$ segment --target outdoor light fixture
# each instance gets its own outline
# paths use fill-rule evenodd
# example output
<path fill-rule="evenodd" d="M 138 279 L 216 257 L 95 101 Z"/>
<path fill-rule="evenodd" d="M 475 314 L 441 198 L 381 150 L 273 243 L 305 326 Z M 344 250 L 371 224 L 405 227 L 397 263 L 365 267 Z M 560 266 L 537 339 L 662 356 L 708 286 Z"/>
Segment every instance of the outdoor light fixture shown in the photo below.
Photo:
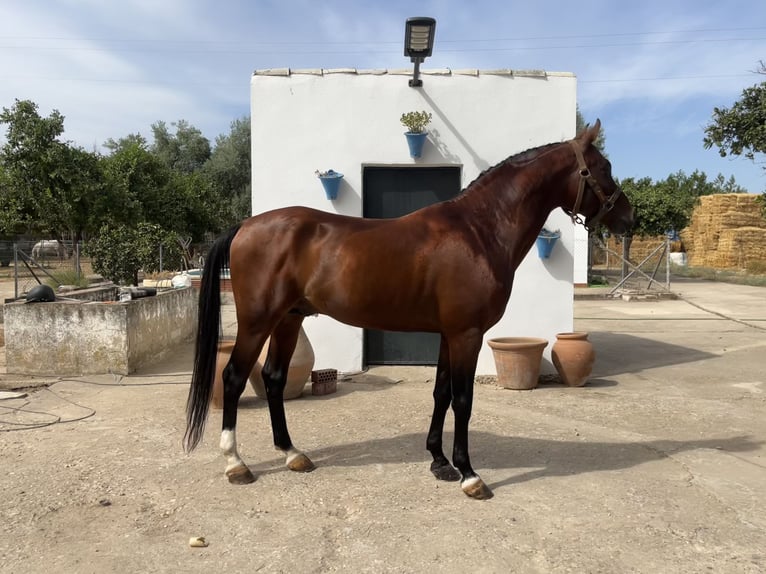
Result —
<path fill-rule="evenodd" d="M 415 63 L 413 77 L 409 82 L 409 87 L 418 87 L 422 86 L 422 80 L 419 79 L 420 65 L 426 58 L 431 56 L 433 48 L 436 22 L 435 19 L 428 17 L 413 17 L 406 20 L 404 55 L 411 58 L 411 62 Z"/>

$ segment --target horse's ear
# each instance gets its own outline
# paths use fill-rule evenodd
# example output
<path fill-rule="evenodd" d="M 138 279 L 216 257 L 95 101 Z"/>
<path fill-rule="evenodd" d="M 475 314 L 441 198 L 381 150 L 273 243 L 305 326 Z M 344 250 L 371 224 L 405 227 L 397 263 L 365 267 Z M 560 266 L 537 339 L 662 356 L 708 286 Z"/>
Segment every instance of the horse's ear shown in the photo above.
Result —
<path fill-rule="evenodd" d="M 601 126 L 600 119 L 597 119 L 593 126 L 586 126 L 585 130 L 579 135 L 585 145 L 592 144 L 596 140 L 600 132 Z"/>

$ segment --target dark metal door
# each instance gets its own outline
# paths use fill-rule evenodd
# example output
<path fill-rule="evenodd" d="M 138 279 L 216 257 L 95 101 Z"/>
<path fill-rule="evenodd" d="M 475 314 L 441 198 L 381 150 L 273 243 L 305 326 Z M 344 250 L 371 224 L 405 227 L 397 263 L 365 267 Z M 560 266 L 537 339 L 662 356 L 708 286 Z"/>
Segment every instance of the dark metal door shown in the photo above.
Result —
<path fill-rule="evenodd" d="M 460 167 L 365 167 L 363 177 L 363 216 L 369 218 L 389 218 L 398 217 L 434 203 L 451 199 L 461 192 Z M 435 365 L 438 360 L 440 336 L 434 333 L 412 333 L 365 330 L 365 364 Z"/>

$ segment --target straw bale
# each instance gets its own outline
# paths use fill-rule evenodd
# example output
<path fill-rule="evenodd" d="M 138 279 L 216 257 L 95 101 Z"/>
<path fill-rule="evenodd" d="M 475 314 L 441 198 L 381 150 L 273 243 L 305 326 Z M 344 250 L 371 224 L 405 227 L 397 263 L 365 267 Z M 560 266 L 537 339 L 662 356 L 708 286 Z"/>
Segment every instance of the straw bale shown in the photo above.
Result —
<path fill-rule="evenodd" d="M 693 212 L 690 224 L 680 235 L 686 247 L 689 264 L 693 266 L 710 267 L 720 269 L 743 269 L 750 263 L 756 261 L 766 261 L 766 221 L 761 214 L 760 206 L 756 201 L 756 195 L 748 194 L 720 194 L 701 197 L 700 204 Z"/>

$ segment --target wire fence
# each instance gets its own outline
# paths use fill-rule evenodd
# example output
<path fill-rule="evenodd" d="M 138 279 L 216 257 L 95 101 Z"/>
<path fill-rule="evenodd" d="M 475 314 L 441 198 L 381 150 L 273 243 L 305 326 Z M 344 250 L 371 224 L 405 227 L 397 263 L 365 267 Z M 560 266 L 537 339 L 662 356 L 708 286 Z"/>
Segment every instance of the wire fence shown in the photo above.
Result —
<path fill-rule="evenodd" d="M 48 284 L 57 288 L 63 285 L 85 286 L 95 273 L 84 242 L 30 239 L 32 240 L 0 240 L 0 283 L 4 286 L 0 291 L 4 299 L 18 299 L 35 286 L 41 284 Z M 159 274 L 169 274 L 195 268 L 202 268 L 210 244 L 196 244 L 186 241 L 181 244 L 183 255 L 180 269 L 168 267 L 165 255 L 168 247 L 159 243 L 156 248 L 159 264 Z"/>
<path fill-rule="evenodd" d="M 671 262 L 681 263 L 685 254 L 672 252 L 673 242 L 668 238 L 661 238 L 651 241 L 631 241 L 630 246 L 622 239 L 612 237 L 606 238 L 592 236 L 590 245 L 589 280 L 590 285 L 608 285 L 611 289 L 609 294 L 615 294 L 628 292 L 645 293 L 670 291 Z"/>

